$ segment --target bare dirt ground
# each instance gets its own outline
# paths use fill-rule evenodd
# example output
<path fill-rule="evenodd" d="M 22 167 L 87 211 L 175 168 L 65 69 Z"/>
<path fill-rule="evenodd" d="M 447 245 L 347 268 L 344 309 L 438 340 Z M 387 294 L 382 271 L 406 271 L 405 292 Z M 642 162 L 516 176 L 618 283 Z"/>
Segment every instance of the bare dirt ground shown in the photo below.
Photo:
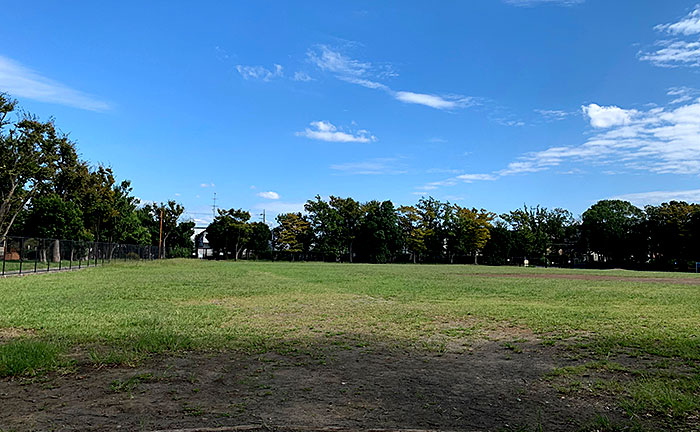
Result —
<path fill-rule="evenodd" d="M 529 279 L 553 279 L 576 280 L 603 281 L 620 281 L 631 282 L 654 283 L 681 284 L 688 285 L 700 285 L 700 277 L 675 277 L 671 278 L 655 277 L 636 277 L 605 275 L 577 274 L 539 273 L 471 273 L 463 275 L 469 277 L 475 276 L 480 277 L 508 278 Z"/>
<path fill-rule="evenodd" d="M 152 358 L 140 367 L 96 368 L 86 363 L 78 366 L 78 370 L 67 375 L 54 374 L 37 379 L 4 379 L 0 381 L 0 430 L 162 430 L 228 427 L 238 425 L 258 425 L 259 430 L 311 430 L 332 427 L 355 429 L 522 430 L 562 431 L 579 429 L 581 425 L 602 413 L 612 420 L 625 419 L 613 401 L 600 396 L 562 395 L 543 377 L 555 367 L 573 364 L 558 348 L 544 345 L 535 339 L 519 339 L 517 351 L 500 341 L 482 341 L 461 353 L 438 354 L 408 350 L 355 348 L 325 348 L 317 354 L 297 354 L 189 353 Z"/>

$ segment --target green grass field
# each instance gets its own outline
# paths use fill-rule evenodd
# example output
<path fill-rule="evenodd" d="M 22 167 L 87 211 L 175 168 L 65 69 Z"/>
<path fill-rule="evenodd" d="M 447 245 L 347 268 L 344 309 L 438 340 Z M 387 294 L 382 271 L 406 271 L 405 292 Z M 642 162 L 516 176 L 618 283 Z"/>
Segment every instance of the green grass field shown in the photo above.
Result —
<path fill-rule="evenodd" d="M 188 350 L 232 349 L 256 352 L 313 351 L 325 346 L 359 346 L 398 347 L 439 352 L 462 349 L 476 339 L 488 337 L 491 328 L 506 326 L 532 330 L 542 343 L 593 356 L 576 369 L 552 371 L 553 378 L 574 380 L 588 369 L 624 372 L 630 379 L 601 382 L 601 391 L 613 391 L 632 412 L 651 412 L 663 416 L 688 416 L 700 413 L 700 284 L 688 283 L 687 279 L 700 276 L 645 272 L 507 268 L 479 266 L 324 264 L 320 263 L 218 262 L 170 260 L 158 262 L 120 263 L 80 271 L 0 279 L 0 376 L 32 375 L 52 370 L 69 370 L 77 352 L 96 364 L 134 364 L 154 353 Z M 593 280 L 531 277 L 537 274 L 665 278 L 669 280 Z M 648 359 L 663 365 L 655 368 L 623 366 L 611 360 L 622 353 L 628 358 Z"/>

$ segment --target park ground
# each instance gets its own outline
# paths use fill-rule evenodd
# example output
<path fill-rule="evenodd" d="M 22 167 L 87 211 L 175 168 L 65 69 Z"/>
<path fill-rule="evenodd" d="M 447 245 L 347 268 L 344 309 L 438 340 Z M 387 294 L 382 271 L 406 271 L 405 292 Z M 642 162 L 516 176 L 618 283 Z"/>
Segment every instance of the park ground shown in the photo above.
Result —
<path fill-rule="evenodd" d="M 262 262 L 213 262 L 172 260 L 157 262 L 119 263 L 76 271 L 0 279 L 0 430 L 160 430 L 218 428 L 251 425 L 259 430 L 384 429 L 531 431 L 593 431 L 700 430 L 700 276 L 689 274 L 433 265 L 382 265 Z"/>

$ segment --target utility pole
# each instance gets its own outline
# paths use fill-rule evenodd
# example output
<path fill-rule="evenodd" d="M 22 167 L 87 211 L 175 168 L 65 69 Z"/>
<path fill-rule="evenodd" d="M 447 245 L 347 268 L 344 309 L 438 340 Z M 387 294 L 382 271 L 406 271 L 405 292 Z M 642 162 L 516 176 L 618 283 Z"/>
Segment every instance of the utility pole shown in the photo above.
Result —
<path fill-rule="evenodd" d="M 163 216 L 163 208 L 161 208 L 160 211 L 160 221 L 159 240 L 159 258 L 162 258 L 162 248 L 161 250 L 162 244 L 162 236 Z"/>
<path fill-rule="evenodd" d="M 263 209 L 263 211 L 261 215 L 263 220 L 263 223 L 267 224 L 266 223 L 266 216 L 265 209 Z"/>
<path fill-rule="evenodd" d="M 217 208 L 216 203 L 217 198 L 216 197 L 216 192 L 214 192 L 213 197 L 213 201 L 212 210 L 213 218 L 217 217 L 216 216 L 216 212 Z"/>

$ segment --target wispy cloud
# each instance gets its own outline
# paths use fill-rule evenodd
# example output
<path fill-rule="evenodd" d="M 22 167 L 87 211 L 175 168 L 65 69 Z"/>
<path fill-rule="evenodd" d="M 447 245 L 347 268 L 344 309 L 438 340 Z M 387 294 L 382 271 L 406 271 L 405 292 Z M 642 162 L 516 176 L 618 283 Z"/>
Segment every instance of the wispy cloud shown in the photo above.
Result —
<path fill-rule="evenodd" d="M 502 0 L 507 4 L 520 7 L 531 7 L 543 5 L 570 6 L 581 4 L 585 2 L 585 0 Z"/>
<path fill-rule="evenodd" d="M 236 69 L 243 78 L 247 80 L 253 79 L 256 80 L 269 81 L 275 78 L 279 78 L 284 76 L 283 67 L 278 64 L 274 64 L 272 70 L 266 68 L 262 66 L 255 66 L 237 65 Z"/>
<path fill-rule="evenodd" d="M 213 183 L 201 183 L 200 186 L 202 188 L 215 187 L 215 184 Z"/>
<path fill-rule="evenodd" d="M 694 88 L 686 87 L 673 87 L 668 89 L 667 95 L 675 97 L 669 104 L 676 104 L 688 102 L 700 98 L 700 90 Z"/>
<path fill-rule="evenodd" d="M 256 195 L 258 196 L 267 199 L 272 200 L 276 200 L 280 199 L 280 195 L 276 192 L 272 191 L 264 191 L 266 192 L 261 192 Z"/>
<path fill-rule="evenodd" d="M 297 132 L 296 135 L 312 139 L 330 142 L 342 142 L 346 143 L 351 142 L 356 142 L 365 143 L 378 140 L 377 138 L 368 131 L 363 129 L 355 131 L 343 131 L 328 121 L 315 121 L 310 123 L 310 127 L 301 132 Z"/>
<path fill-rule="evenodd" d="M 671 191 L 656 191 L 625 194 L 612 197 L 612 199 L 626 200 L 638 206 L 651 205 L 657 205 L 664 202 L 674 201 L 680 201 L 700 203 L 700 189 L 695 189 L 693 190 Z"/>
<path fill-rule="evenodd" d="M 301 71 L 296 71 L 293 76 L 293 80 L 296 81 L 306 82 L 313 81 L 312 77 L 306 73 Z"/>
<path fill-rule="evenodd" d="M 688 15 L 676 22 L 672 23 L 662 24 L 655 26 L 655 30 L 674 36 L 676 38 L 665 40 L 660 40 L 655 43 L 656 48 L 648 52 L 640 51 L 639 56 L 641 60 L 648 61 L 657 66 L 664 67 L 677 67 L 681 66 L 694 67 L 700 67 L 700 27 L 700 3 Z"/>
<path fill-rule="evenodd" d="M 573 113 L 561 110 L 541 109 L 535 109 L 534 111 L 539 114 L 547 121 L 556 121 L 563 120 L 569 117 Z"/>
<path fill-rule="evenodd" d="M 0 91 L 8 93 L 15 97 L 31 99 L 36 101 L 60 104 L 86 110 L 99 112 L 108 110 L 110 105 L 86 93 L 73 89 L 66 85 L 48 78 L 12 59 L 0 55 Z"/>
<path fill-rule="evenodd" d="M 407 172 L 404 166 L 398 162 L 398 158 L 376 158 L 365 161 L 344 163 L 342 164 L 335 164 L 330 166 L 331 169 L 348 175 L 392 175 L 403 174 Z"/>
<path fill-rule="evenodd" d="M 461 95 L 449 94 L 442 95 L 410 91 L 395 91 L 380 80 L 398 75 L 391 66 L 386 64 L 379 66 L 367 61 L 362 61 L 352 58 L 341 52 L 326 45 L 319 45 L 307 51 L 307 57 L 311 63 L 323 71 L 333 73 L 337 79 L 371 89 L 380 90 L 385 92 L 400 102 L 411 104 L 417 104 L 441 110 L 452 110 L 477 105 L 478 103 L 476 98 Z"/>

